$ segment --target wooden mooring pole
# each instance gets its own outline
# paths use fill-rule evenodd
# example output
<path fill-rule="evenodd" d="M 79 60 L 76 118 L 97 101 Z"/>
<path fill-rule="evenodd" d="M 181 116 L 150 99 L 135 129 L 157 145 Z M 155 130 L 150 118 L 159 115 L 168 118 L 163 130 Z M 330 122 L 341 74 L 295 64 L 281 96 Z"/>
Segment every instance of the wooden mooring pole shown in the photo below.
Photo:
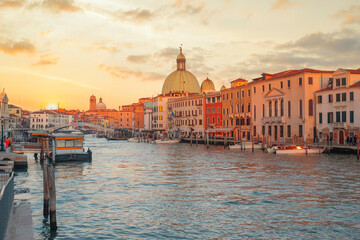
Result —
<path fill-rule="evenodd" d="M 55 180 L 54 169 L 52 164 L 51 163 L 48 167 L 49 185 L 50 204 L 50 228 L 52 231 L 56 231 L 57 229 L 56 210 L 56 195 Z"/>
<path fill-rule="evenodd" d="M 43 206 L 43 215 L 46 219 L 48 217 L 49 213 L 49 194 L 48 177 L 48 161 L 49 160 L 45 159 L 43 161 L 43 201 L 44 199 Z"/>

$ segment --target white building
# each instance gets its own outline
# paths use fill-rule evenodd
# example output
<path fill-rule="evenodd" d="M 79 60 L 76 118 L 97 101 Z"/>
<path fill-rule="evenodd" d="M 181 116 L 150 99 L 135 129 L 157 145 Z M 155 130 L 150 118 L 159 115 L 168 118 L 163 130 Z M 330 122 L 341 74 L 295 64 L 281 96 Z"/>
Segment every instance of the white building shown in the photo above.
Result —
<path fill-rule="evenodd" d="M 4 88 L 0 95 L 0 120 L 2 125 L 3 123 L 4 129 L 8 129 L 9 127 L 9 120 L 10 118 L 8 104 L 9 100 L 6 93 L 5 92 Z"/>
<path fill-rule="evenodd" d="M 74 116 L 49 110 L 39 110 L 41 111 L 32 112 L 30 115 L 30 128 L 35 129 L 42 129 L 40 130 L 56 127 L 62 126 L 70 123 L 74 121 Z"/>
<path fill-rule="evenodd" d="M 359 140 L 360 118 L 360 68 L 356 70 L 344 69 L 341 68 L 334 72 L 326 88 L 324 88 L 316 92 L 316 127 L 320 138 L 327 142 L 327 138 L 332 139 L 332 144 L 346 144 L 346 138 L 355 136 L 356 135 Z"/>
<path fill-rule="evenodd" d="M 251 84 L 252 88 L 251 101 L 253 112 L 252 122 L 253 126 L 253 137 L 269 139 L 273 142 L 277 141 L 290 143 L 293 142 L 309 142 L 314 141 L 315 135 L 315 92 L 325 87 L 332 75 L 333 71 L 323 71 L 311 69 L 302 69 L 298 70 L 290 70 L 273 74 L 262 74 L 262 77 L 255 79 Z"/>
<path fill-rule="evenodd" d="M 153 130 L 152 129 L 152 125 L 153 111 L 153 102 L 145 102 L 144 105 L 144 130 L 149 131 Z"/>

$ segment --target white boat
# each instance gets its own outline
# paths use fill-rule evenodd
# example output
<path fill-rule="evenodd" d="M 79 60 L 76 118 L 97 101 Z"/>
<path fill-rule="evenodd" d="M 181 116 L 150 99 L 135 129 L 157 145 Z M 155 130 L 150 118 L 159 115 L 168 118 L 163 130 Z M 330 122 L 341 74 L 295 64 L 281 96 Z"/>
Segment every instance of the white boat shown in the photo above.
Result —
<path fill-rule="evenodd" d="M 137 142 L 140 141 L 136 138 L 130 138 L 126 141 L 131 142 Z"/>
<path fill-rule="evenodd" d="M 87 152 L 83 147 L 83 143 L 84 135 L 82 134 L 72 134 L 56 133 L 51 135 L 52 143 L 53 147 L 52 152 L 52 158 L 55 158 L 55 162 L 68 161 L 92 161 L 92 152 L 89 148 Z"/>
<path fill-rule="evenodd" d="M 252 148 L 252 142 L 246 142 L 242 143 L 242 144 L 244 148 L 245 146 L 245 150 L 251 150 Z M 241 149 L 241 144 L 239 143 L 235 143 L 237 144 L 231 145 L 230 144 L 229 149 Z M 262 146 L 261 143 L 254 143 L 254 150 L 262 150 Z"/>
<path fill-rule="evenodd" d="M 180 141 L 180 139 L 167 139 L 163 140 L 155 140 L 155 143 L 158 144 L 170 144 L 179 143 Z"/>
<path fill-rule="evenodd" d="M 321 148 L 308 148 L 301 146 L 285 146 L 283 147 L 274 147 L 272 148 L 272 152 L 275 154 L 312 154 L 316 154 L 323 153 L 325 149 Z"/>

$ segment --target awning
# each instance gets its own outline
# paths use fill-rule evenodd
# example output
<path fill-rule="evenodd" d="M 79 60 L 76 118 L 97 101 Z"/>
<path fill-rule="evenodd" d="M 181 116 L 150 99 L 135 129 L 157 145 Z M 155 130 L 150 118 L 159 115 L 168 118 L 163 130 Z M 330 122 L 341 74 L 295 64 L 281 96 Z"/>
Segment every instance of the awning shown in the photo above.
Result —
<path fill-rule="evenodd" d="M 208 129 L 204 132 L 209 133 L 214 133 L 223 132 L 221 133 L 225 132 L 229 132 L 233 131 L 236 127 L 231 127 L 227 128 L 220 128 Z"/>

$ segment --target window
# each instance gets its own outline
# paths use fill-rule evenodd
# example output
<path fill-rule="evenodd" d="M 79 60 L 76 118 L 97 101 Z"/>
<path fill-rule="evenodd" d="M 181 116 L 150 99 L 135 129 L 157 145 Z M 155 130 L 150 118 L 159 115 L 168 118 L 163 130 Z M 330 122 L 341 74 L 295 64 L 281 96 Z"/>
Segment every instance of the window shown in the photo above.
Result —
<path fill-rule="evenodd" d="M 354 92 L 350 92 L 350 99 L 348 100 L 353 101 L 354 99 Z"/>
<path fill-rule="evenodd" d="M 346 111 L 342 111 L 342 122 L 346 122 Z"/>
<path fill-rule="evenodd" d="M 207 108 L 207 114 L 210 114 L 210 108 Z"/>
<path fill-rule="evenodd" d="M 246 111 L 251 112 L 250 106 L 251 107 L 250 103 L 248 103 L 248 110 Z"/>
<path fill-rule="evenodd" d="M 264 118 L 265 116 L 265 105 L 263 103 L 262 108 L 262 110 L 263 114 L 262 114 Z"/>
<path fill-rule="evenodd" d="M 280 129 L 280 137 L 282 138 L 284 136 L 283 131 L 283 126 L 281 124 Z"/>
<path fill-rule="evenodd" d="M 256 136 L 256 126 L 254 126 L 253 129 L 253 136 Z"/>
<path fill-rule="evenodd" d="M 271 90 L 271 84 L 269 84 L 269 90 Z"/>
<path fill-rule="evenodd" d="M 218 117 L 218 121 L 217 121 L 219 125 L 220 123 L 220 117 Z"/>
<path fill-rule="evenodd" d="M 299 125 L 299 136 L 300 138 L 303 137 L 303 126 L 301 125 Z"/>
<path fill-rule="evenodd" d="M 342 93 L 342 101 L 346 101 L 346 93 Z"/>
<path fill-rule="evenodd" d="M 159 120 L 163 120 L 163 116 L 161 115 L 159 115 Z"/>
<path fill-rule="evenodd" d="M 336 79 L 336 86 L 340 86 L 340 79 Z"/>
<path fill-rule="evenodd" d="M 251 91 L 250 93 L 250 88 L 248 91 L 248 95 L 250 98 Z"/>
<path fill-rule="evenodd" d="M 308 83 L 309 85 L 313 85 L 313 78 L 311 77 L 308 78 Z"/>
<path fill-rule="evenodd" d="M 288 125 L 287 128 L 287 137 L 290 138 L 291 138 L 291 125 Z"/>
<path fill-rule="evenodd" d="M 231 93 L 231 99 L 233 99 L 233 93 Z"/>
<path fill-rule="evenodd" d="M 269 101 L 269 117 L 272 117 L 272 101 Z"/>
<path fill-rule="evenodd" d="M 336 112 L 336 121 L 337 123 L 340 122 L 340 112 Z"/>
<path fill-rule="evenodd" d="M 237 98 L 239 98 L 239 91 L 237 91 Z"/>
<path fill-rule="evenodd" d="M 309 116 L 313 116 L 313 101 L 311 98 L 309 101 Z"/>
<path fill-rule="evenodd" d="M 242 96 L 244 99 L 244 91 L 242 91 Z"/>
<path fill-rule="evenodd" d="M 284 102 L 285 101 L 281 100 L 280 105 L 280 112 L 281 116 L 284 116 Z"/>
<path fill-rule="evenodd" d="M 279 116 L 278 115 L 278 102 L 279 101 L 275 100 L 275 117 Z"/>
<path fill-rule="evenodd" d="M 290 83 L 290 80 L 287 81 L 288 87 L 289 89 L 291 85 Z"/>
<path fill-rule="evenodd" d="M 264 85 L 262 85 L 262 86 L 262 90 L 264 93 L 265 89 Z"/>
<path fill-rule="evenodd" d="M 225 94 L 223 94 L 223 100 L 225 100 Z"/>
<path fill-rule="evenodd" d="M 319 113 L 319 124 L 322 124 L 322 113 Z"/>
<path fill-rule="evenodd" d="M 337 94 L 336 95 L 336 102 L 340 102 L 340 93 L 339 93 Z"/>
<path fill-rule="evenodd" d="M 283 88 L 283 82 L 281 80 L 280 84 L 282 90 Z"/>
<path fill-rule="evenodd" d="M 254 87 L 254 93 L 256 93 L 256 87 Z"/>
<path fill-rule="evenodd" d="M 264 137 L 265 133 L 265 126 L 262 126 L 262 134 Z"/>
<path fill-rule="evenodd" d="M 322 95 L 319 95 L 317 99 L 317 103 L 320 104 L 322 103 Z"/>
<path fill-rule="evenodd" d="M 299 103 L 299 116 L 302 117 L 303 116 L 302 113 L 303 113 L 302 106 L 302 100 L 300 100 Z"/>
<path fill-rule="evenodd" d="M 342 86 L 346 86 L 346 78 L 342 78 Z"/>
<path fill-rule="evenodd" d="M 202 125 L 202 119 L 199 120 L 199 125 Z"/>
<path fill-rule="evenodd" d="M 227 95 L 227 101 L 229 98 L 229 94 L 227 92 L 226 97 Z"/>
<path fill-rule="evenodd" d="M 292 102 L 288 101 L 288 117 L 291 117 L 291 103 Z"/>
<path fill-rule="evenodd" d="M 299 86 L 302 86 L 302 78 L 299 78 Z"/>
<path fill-rule="evenodd" d="M 328 96 L 328 102 L 331 103 L 333 102 L 333 96 L 334 95 L 330 94 Z"/>
<path fill-rule="evenodd" d="M 350 111 L 350 123 L 354 123 L 354 111 Z"/>
<path fill-rule="evenodd" d="M 253 117 L 254 115 L 254 120 L 256 120 L 256 106 L 254 104 L 254 110 Z"/>
<path fill-rule="evenodd" d="M 328 121 L 326 122 L 331 123 L 333 123 L 333 112 L 328 112 L 327 114 L 328 118 L 327 119 Z"/>

